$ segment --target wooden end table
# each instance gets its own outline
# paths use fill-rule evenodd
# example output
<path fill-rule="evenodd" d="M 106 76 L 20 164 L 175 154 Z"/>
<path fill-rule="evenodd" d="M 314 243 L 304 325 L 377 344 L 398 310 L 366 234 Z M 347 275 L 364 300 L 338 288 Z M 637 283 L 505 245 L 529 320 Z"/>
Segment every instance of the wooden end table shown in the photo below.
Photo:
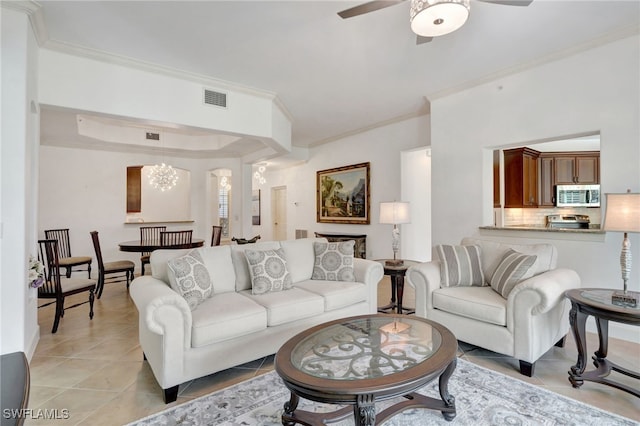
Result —
<path fill-rule="evenodd" d="M 393 312 L 394 308 L 396 313 L 400 314 L 404 313 L 408 314 L 415 313 L 415 310 L 406 308 L 403 307 L 404 279 L 407 270 L 412 266 L 419 265 L 419 262 L 408 260 L 404 260 L 402 265 L 387 265 L 386 263 L 387 259 L 378 259 L 377 262 L 381 263 L 384 269 L 384 275 L 390 276 L 391 284 L 391 300 L 389 304 L 378 308 L 378 312 L 383 313 Z"/>
<path fill-rule="evenodd" d="M 607 385 L 629 393 L 640 398 L 640 390 L 614 381 L 608 378 L 609 374 L 614 371 L 640 380 L 640 374 L 620 366 L 606 359 L 608 351 L 608 323 L 611 321 L 634 325 L 640 325 L 640 306 L 630 307 L 616 305 L 611 302 L 611 297 L 614 290 L 606 289 L 573 289 L 565 292 L 565 296 L 571 301 L 570 322 L 578 350 L 578 358 L 576 364 L 569 370 L 569 380 L 574 388 L 579 388 L 585 380 Z M 585 372 L 586 366 L 586 339 L 585 324 L 589 314 L 595 318 L 599 339 L 599 348 L 592 357 L 596 370 Z"/>
<path fill-rule="evenodd" d="M 399 412 L 411 408 L 427 408 L 440 411 L 446 420 L 452 420 L 456 416 L 455 399 L 448 391 L 448 381 L 456 366 L 457 340 L 449 330 L 440 324 L 421 318 L 395 314 L 376 314 L 351 317 L 324 323 L 298 334 L 284 344 L 276 354 L 275 369 L 291 393 L 290 400 L 285 403 L 282 424 L 292 426 L 298 423 L 304 425 L 322 425 L 347 418 L 353 414 L 356 425 L 371 426 L 384 421 Z M 348 405 L 332 413 L 319 413 L 297 410 L 300 398 L 324 403 Z M 440 399 L 425 396 L 414 392 L 438 377 Z M 404 395 L 404 400 L 376 414 L 376 402 Z"/>

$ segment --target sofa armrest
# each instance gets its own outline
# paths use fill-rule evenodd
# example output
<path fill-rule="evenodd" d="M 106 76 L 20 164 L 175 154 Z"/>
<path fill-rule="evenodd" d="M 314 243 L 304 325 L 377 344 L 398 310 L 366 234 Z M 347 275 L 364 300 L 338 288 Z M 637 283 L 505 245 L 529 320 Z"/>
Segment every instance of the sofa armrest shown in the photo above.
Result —
<path fill-rule="evenodd" d="M 380 263 L 372 260 L 358 258 L 354 258 L 354 273 L 356 281 L 364 283 L 368 288 L 368 296 L 370 307 L 370 313 L 377 313 L 377 301 L 378 285 L 384 275 L 384 269 Z"/>
<path fill-rule="evenodd" d="M 151 332 L 162 336 L 166 340 L 170 340 L 175 343 L 182 342 L 178 349 L 182 351 L 191 346 L 192 313 L 185 299 L 164 282 L 151 276 L 142 276 L 133 280 L 130 287 L 130 294 L 138 310 L 140 318 L 140 327 L 144 326 Z"/>
<path fill-rule="evenodd" d="M 416 301 L 415 300 L 416 316 L 428 318 L 428 311 L 433 309 L 431 293 L 440 288 L 441 277 L 440 276 L 440 263 L 437 259 L 433 261 L 426 262 L 409 268 L 406 273 L 406 282 L 414 288 Z"/>
<path fill-rule="evenodd" d="M 581 287 L 580 277 L 574 270 L 563 268 L 558 268 L 538 275 L 523 281 L 514 287 L 508 297 L 508 312 L 514 312 L 513 308 L 517 305 L 517 310 L 520 311 L 526 307 L 530 315 L 539 315 L 547 312 L 555 307 L 560 302 L 564 299 L 564 291 Z M 535 293 L 535 297 L 531 296 Z"/>

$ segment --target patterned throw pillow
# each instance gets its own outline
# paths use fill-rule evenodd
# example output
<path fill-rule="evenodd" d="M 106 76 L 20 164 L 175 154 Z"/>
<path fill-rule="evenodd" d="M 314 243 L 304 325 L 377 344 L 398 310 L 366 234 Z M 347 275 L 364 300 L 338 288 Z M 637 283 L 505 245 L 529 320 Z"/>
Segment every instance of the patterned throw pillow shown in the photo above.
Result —
<path fill-rule="evenodd" d="M 211 296 L 213 289 L 213 285 L 200 253 L 196 250 L 192 250 L 184 256 L 172 259 L 167 262 L 170 284 L 173 289 L 184 297 L 192 311 L 196 309 L 198 305 Z"/>
<path fill-rule="evenodd" d="M 292 282 L 290 273 L 287 266 L 284 250 L 282 248 L 273 250 L 245 250 L 245 256 L 248 262 L 252 285 L 252 294 L 256 295 L 285 290 L 292 288 Z"/>
<path fill-rule="evenodd" d="M 355 241 L 351 241 L 323 243 L 325 242 L 314 242 L 315 261 L 312 276 L 312 280 L 342 281 L 355 281 L 355 277 L 353 264 L 354 260 L 354 249 Z"/>
<path fill-rule="evenodd" d="M 510 248 L 503 257 L 501 262 L 495 271 L 490 281 L 491 287 L 505 298 L 507 298 L 509 294 L 518 283 L 533 276 L 534 269 L 532 268 L 538 256 L 533 255 L 526 255 L 518 252 Z"/>
<path fill-rule="evenodd" d="M 436 253 L 440 261 L 441 277 L 441 287 L 476 286 L 484 286 L 484 274 L 481 266 L 480 247 L 475 245 L 464 246 L 442 245 L 435 246 Z"/>

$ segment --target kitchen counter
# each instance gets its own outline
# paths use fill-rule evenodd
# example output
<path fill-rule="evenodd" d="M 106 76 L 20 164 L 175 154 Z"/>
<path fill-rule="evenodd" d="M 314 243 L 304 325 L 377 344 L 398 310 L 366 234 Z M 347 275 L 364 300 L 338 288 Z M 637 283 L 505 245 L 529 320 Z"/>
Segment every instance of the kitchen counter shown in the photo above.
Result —
<path fill-rule="evenodd" d="M 524 231 L 533 231 L 540 232 L 559 233 L 586 234 L 603 234 L 606 232 L 597 225 L 591 225 L 591 227 L 587 229 L 567 228 L 550 228 L 544 225 L 528 224 L 521 224 L 523 225 L 500 226 L 480 226 L 479 229 L 488 230 Z"/>

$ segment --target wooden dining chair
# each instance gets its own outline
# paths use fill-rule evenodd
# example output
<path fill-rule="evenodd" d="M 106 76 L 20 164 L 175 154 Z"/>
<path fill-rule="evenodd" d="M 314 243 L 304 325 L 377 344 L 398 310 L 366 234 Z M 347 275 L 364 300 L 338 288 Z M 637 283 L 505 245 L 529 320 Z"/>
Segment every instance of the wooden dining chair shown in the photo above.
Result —
<path fill-rule="evenodd" d="M 91 272 L 92 256 L 72 256 L 69 235 L 69 228 L 65 229 L 53 229 L 45 230 L 45 239 L 53 239 L 58 241 L 58 248 L 59 252 L 58 255 L 60 267 L 65 268 L 65 272 L 66 278 L 71 278 L 72 268 L 78 266 L 87 265 L 88 278 L 91 278 Z"/>
<path fill-rule="evenodd" d="M 160 243 L 161 247 L 168 248 L 190 248 L 192 243 L 192 230 L 184 230 L 182 231 L 164 231 L 160 232 Z"/>
<path fill-rule="evenodd" d="M 108 262 L 105 263 L 102 256 L 98 232 L 96 231 L 90 232 L 99 268 L 99 272 L 97 288 L 97 298 L 99 299 L 102 294 L 106 280 L 110 283 L 125 282 L 128 290 L 131 280 L 133 280 L 135 265 L 131 260 L 120 260 Z M 106 276 L 110 274 L 110 278 Z"/>
<path fill-rule="evenodd" d="M 166 231 L 166 226 L 146 226 L 144 227 L 140 227 L 140 241 L 142 245 L 147 244 L 153 244 L 158 245 L 160 242 L 160 232 Z M 145 275 L 145 265 L 150 264 L 150 257 L 151 251 L 143 251 L 140 258 L 141 264 L 141 275 Z"/>
<path fill-rule="evenodd" d="M 213 225 L 212 233 L 211 246 L 216 246 L 220 245 L 223 227 L 219 226 Z"/>
<path fill-rule="evenodd" d="M 90 307 L 89 312 L 89 318 L 92 319 L 94 315 L 93 309 L 94 299 L 94 294 L 97 285 L 97 281 L 92 279 L 75 277 L 71 278 L 61 277 L 60 272 L 58 241 L 54 239 L 38 240 L 39 248 L 38 257 L 44 267 L 44 282 L 38 289 L 38 299 L 54 299 L 53 301 L 43 304 L 39 308 L 55 303 L 56 307 L 52 333 L 56 333 L 59 325 L 60 320 L 64 315 L 65 310 L 88 303 Z M 65 297 L 83 292 L 89 292 L 89 296 L 88 301 L 80 302 L 66 308 L 64 307 Z"/>

